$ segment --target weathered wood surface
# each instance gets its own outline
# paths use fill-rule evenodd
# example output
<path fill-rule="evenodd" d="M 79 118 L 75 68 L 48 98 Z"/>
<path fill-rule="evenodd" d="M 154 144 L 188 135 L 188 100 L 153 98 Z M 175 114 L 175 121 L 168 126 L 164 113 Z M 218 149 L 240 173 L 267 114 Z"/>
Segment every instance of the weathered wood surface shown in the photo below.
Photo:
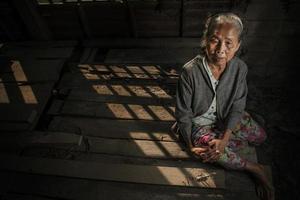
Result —
<path fill-rule="evenodd" d="M 41 84 L 18 86 L 14 86 L 10 85 L 5 87 L 6 93 L 6 97 L 2 96 L 0 100 L 2 102 L 0 105 L 0 112 L 4 114 L 0 118 L 0 124 L 1 122 L 0 130 L 28 130 L 33 128 L 37 122 L 51 94 L 51 91 L 54 83 L 49 83 L 45 84 Z M 16 124 L 18 123 L 22 123 L 22 126 Z M 7 100 L 7 103 L 3 102 L 3 100 Z M 14 122 L 16 126 L 14 128 L 13 124 Z"/>
<path fill-rule="evenodd" d="M 171 106 L 152 105 L 142 104 L 137 104 L 115 103 L 104 103 L 92 102 L 70 101 L 65 101 L 63 106 L 61 110 L 57 115 L 62 115 L 84 117 L 92 117 L 114 119 L 122 119 L 143 120 L 166 121 L 175 121 L 174 112 L 175 107 Z"/>
<path fill-rule="evenodd" d="M 26 126 L 33 128 L 41 114 L 48 100 L 51 95 L 52 88 L 54 83 L 44 83 L 46 84 L 22 85 L 19 86 L 10 84 L 11 85 L 4 85 L 3 88 L 5 88 L 6 94 L 5 96 L 1 96 L 0 101 L 2 102 L 0 105 L 0 112 L 5 114 L 1 116 L 0 121 L 4 123 L 9 122 L 11 123 L 15 121 L 17 123 L 21 122 L 22 123 L 29 123 Z M 13 126 L 8 126 L 4 125 L 0 126 L 0 130 L 14 130 Z M 5 99 L 6 103 L 4 101 Z"/>
<path fill-rule="evenodd" d="M 83 137 L 82 135 L 73 134 L 61 132 L 53 132 L 49 131 L 45 132 L 39 131 L 31 131 L 29 132 L 22 132 L 22 134 L 18 133 L 2 133 L 1 136 L 2 138 L 0 142 L 3 145 L 14 145 L 23 147 L 33 145 L 56 144 L 63 144 L 67 145 L 70 144 L 74 144 L 80 146 L 82 141 Z"/>
<path fill-rule="evenodd" d="M 171 122 L 144 121 L 126 120 L 117 120 L 101 119 L 83 118 L 61 117 L 58 116 L 53 119 L 49 125 L 49 130 L 54 131 L 67 132 L 81 134 L 87 136 L 91 136 L 107 138 L 132 139 L 150 140 L 173 141 L 178 141 L 177 136 L 170 133 L 170 129 L 173 123 Z"/>
<path fill-rule="evenodd" d="M 174 64 L 168 64 L 160 66 L 156 65 L 134 64 L 127 65 L 113 64 L 81 64 L 79 65 L 71 65 L 69 68 L 72 73 L 68 73 L 63 76 L 59 86 L 59 88 L 78 88 L 83 87 L 90 90 L 93 87 L 98 87 L 98 85 L 124 85 L 130 85 L 134 86 L 134 85 L 142 87 L 153 86 L 158 85 L 165 89 L 169 85 L 173 85 L 175 88 L 178 78 L 178 69 L 173 69 L 178 67 Z M 92 87 L 89 89 L 88 86 Z"/>
<path fill-rule="evenodd" d="M 125 182 L 141 183 L 165 185 L 212 188 L 225 188 L 225 179 L 224 170 L 213 170 L 194 168 L 182 168 L 158 166 L 145 166 L 124 164 L 120 165 L 97 163 L 90 163 L 75 161 L 40 158 L 21 157 L 9 155 L 5 155 L 1 154 L 0 158 L 3 164 L 0 167 L 3 170 L 11 170 L 29 173 L 57 176 L 98 180 L 118 181 Z"/>
<path fill-rule="evenodd" d="M 65 59 L 71 55 L 73 48 L 70 46 L 66 47 L 51 45 L 36 44 L 28 42 L 26 43 L 13 43 L 5 45 L 5 47 L 2 51 L 7 61 L 6 64 L 8 69 L 7 73 L 1 73 L 0 84 L 0 112 L 7 114 L 1 118 L 0 123 L 1 123 L 0 130 L 10 130 L 14 131 L 21 130 L 29 130 L 34 128 L 46 105 L 52 93 L 52 89 L 55 83 L 58 79 L 62 69 Z M 63 45 L 59 43 L 56 45 Z"/>
<path fill-rule="evenodd" d="M 191 48 L 185 49 L 180 48 L 176 49 L 114 49 L 110 50 L 106 56 L 105 62 L 110 63 L 165 63 L 181 63 L 181 64 L 185 63 L 195 57 L 199 52 L 198 50 L 195 50 Z M 169 59 L 172 58 L 172 60 Z"/>
<path fill-rule="evenodd" d="M 12 83 L 14 82 L 26 84 L 44 83 L 57 81 L 61 71 L 64 62 L 65 61 L 61 59 L 49 60 L 41 60 L 29 58 L 23 58 L 25 59 L 17 60 L 11 60 L 11 66 L 10 66 L 12 73 L 6 73 L 1 75 L 2 79 L 2 82 Z"/>
<path fill-rule="evenodd" d="M 155 105 L 157 106 L 162 105 L 166 105 L 175 106 L 175 103 L 173 98 L 168 95 L 170 97 L 168 98 L 151 97 L 152 93 L 145 92 L 144 94 L 139 93 L 141 94 L 138 95 L 128 93 L 125 89 L 124 91 L 127 92 L 128 96 L 122 95 L 116 95 L 112 94 L 104 95 L 99 94 L 97 91 L 93 92 L 88 92 L 76 90 L 71 90 L 70 94 L 68 95 L 67 100 L 74 101 L 82 101 L 97 102 L 118 103 L 134 104 Z M 94 87 L 94 88 L 98 88 L 102 86 L 103 85 L 99 85 Z M 120 88 L 126 88 L 119 84 Z M 106 91 L 101 91 L 104 92 Z"/>
<path fill-rule="evenodd" d="M 9 193 L 3 192 L 3 198 L 10 197 L 14 194 L 20 195 L 15 199 L 32 199 L 36 200 L 63 199 L 71 199 L 86 200 L 87 198 L 94 199 L 102 199 L 113 200 L 117 199 L 122 200 L 139 200 L 142 198 L 147 198 L 155 200 L 167 199 L 180 200 L 218 200 L 222 199 L 227 200 L 255 200 L 259 199 L 255 196 L 255 192 L 237 191 L 218 189 L 210 189 L 190 187 L 170 187 L 161 185 L 128 183 L 112 181 L 104 181 L 81 179 L 77 179 L 65 177 L 30 174 L 7 172 L 7 171 L 0 174 L 0 176 L 5 178 L 0 180 L 1 188 L 8 188 Z M 31 180 L 31 184 L 28 184 L 28 180 Z M 16 200 L 13 198 L 6 198 L 11 199 Z"/>
<path fill-rule="evenodd" d="M 87 137 L 89 141 L 89 152 L 106 154 L 113 155 L 120 155 L 132 157 L 158 158 L 163 159 L 187 159 L 191 156 L 186 152 L 182 150 L 182 144 L 175 142 L 154 141 L 146 140 L 132 140 L 114 139 Z"/>

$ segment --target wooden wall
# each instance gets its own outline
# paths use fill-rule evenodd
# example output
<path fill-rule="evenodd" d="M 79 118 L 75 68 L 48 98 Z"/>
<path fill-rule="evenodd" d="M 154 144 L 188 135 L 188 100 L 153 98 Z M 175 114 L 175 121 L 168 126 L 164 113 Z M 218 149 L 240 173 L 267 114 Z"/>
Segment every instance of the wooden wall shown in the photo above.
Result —
<path fill-rule="evenodd" d="M 204 20 L 208 15 L 222 11 L 230 11 L 235 7 L 234 0 L 215 0 L 211 1 L 207 0 L 147 0 L 143 1 L 137 0 L 125 0 L 121 1 L 104 1 L 100 2 L 96 1 L 92 2 L 88 1 L 83 2 L 40 4 L 38 9 L 53 33 L 54 39 L 85 38 L 114 37 L 132 37 L 136 38 L 141 37 L 197 37 L 201 36 Z"/>
<path fill-rule="evenodd" d="M 8 0 L 1 0 L 0 3 L 0 42 L 7 41 L 13 41 L 24 40 L 28 39 L 28 36 L 24 25 L 20 17 L 17 12 L 15 12 L 12 2 Z"/>
<path fill-rule="evenodd" d="M 252 76 L 273 85 L 287 84 L 286 74 L 291 70 L 285 66 L 299 55 L 299 45 L 300 21 L 298 15 L 300 2 L 292 0 L 177 0 L 118 0 L 114 1 L 78 0 L 69 1 L 65 0 L 25 0 L 21 2 L 28 2 L 23 5 L 17 0 L 13 0 L 14 4 L 7 0 L 0 2 L 0 40 L 24 40 L 29 39 L 38 40 L 42 39 L 57 40 L 73 40 L 111 38 L 153 38 L 157 37 L 180 38 L 200 38 L 203 30 L 203 24 L 206 17 L 210 14 L 225 11 L 232 11 L 237 13 L 244 19 L 246 30 L 246 35 L 239 55 L 250 65 Z M 26 5 L 36 12 L 32 18 L 27 17 Z M 39 37 L 43 32 L 44 36 Z"/>

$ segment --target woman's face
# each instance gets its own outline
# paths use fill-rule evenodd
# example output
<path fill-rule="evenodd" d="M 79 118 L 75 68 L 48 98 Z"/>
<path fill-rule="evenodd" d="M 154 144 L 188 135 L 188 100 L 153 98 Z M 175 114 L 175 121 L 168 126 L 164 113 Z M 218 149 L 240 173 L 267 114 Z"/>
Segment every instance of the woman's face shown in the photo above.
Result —
<path fill-rule="evenodd" d="M 225 23 L 227 24 L 222 24 L 216 25 L 216 26 L 206 40 L 206 53 L 208 58 L 208 62 L 213 65 L 216 66 L 221 67 L 225 67 L 227 62 L 229 62 L 234 56 L 238 49 L 240 45 L 238 37 L 238 33 L 234 26 L 231 24 L 229 24 Z"/>

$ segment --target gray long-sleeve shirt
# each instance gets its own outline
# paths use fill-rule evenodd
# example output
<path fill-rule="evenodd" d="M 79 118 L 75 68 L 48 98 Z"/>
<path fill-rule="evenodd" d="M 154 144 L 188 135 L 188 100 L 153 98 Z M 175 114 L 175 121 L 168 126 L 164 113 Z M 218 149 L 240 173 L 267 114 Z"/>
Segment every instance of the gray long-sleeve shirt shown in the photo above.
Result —
<path fill-rule="evenodd" d="M 207 111 L 214 97 L 214 92 L 209 78 L 204 68 L 202 61 L 202 56 L 200 54 L 184 65 L 177 85 L 176 106 L 175 115 L 181 133 L 186 143 L 191 147 L 191 141 L 192 121 L 193 118 L 201 115 Z M 247 89 L 246 74 L 247 76 L 247 66 L 243 61 L 236 57 L 235 57 L 228 62 L 226 67 L 219 80 L 219 83 L 216 89 L 217 101 L 217 125 L 220 129 L 224 130 L 228 129 L 233 130 L 241 119 L 246 105 Z"/>

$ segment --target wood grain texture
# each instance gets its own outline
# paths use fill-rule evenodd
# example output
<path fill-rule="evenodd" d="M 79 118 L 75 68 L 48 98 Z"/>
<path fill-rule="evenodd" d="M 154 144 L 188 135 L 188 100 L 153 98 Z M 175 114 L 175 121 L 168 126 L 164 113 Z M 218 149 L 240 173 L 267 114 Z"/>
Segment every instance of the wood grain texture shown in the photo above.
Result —
<path fill-rule="evenodd" d="M 179 168 L 173 167 L 151 166 L 144 166 L 124 164 L 120 165 L 96 163 L 90 163 L 75 161 L 40 158 L 21 157 L 9 155 L 0 155 L 0 158 L 3 164 L 0 167 L 3 170 L 10 170 L 29 173 L 77 178 L 114 181 L 152 184 L 165 185 L 192 187 L 217 188 L 225 188 L 225 176 L 223 170 L 207 170 L 199 168 Z"/>

